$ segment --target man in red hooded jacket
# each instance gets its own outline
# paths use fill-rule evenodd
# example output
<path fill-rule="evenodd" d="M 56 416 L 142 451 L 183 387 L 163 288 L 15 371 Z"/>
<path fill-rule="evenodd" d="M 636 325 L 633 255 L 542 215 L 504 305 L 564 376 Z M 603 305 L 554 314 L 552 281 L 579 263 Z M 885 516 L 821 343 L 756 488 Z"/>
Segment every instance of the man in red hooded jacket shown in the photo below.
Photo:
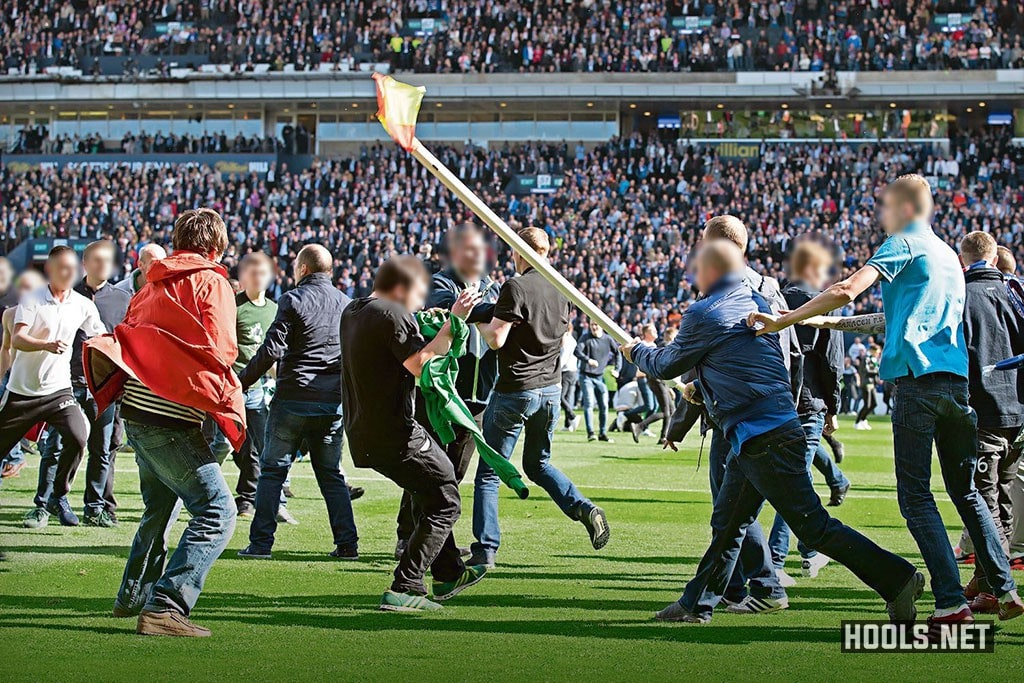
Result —
<path fill-rule="evenodd" d="M 174 254 L 152 265 L 147 275 L 147 284 L 134 296 L 124 320 L 111 334 L 88 341 L 83 356 L 86 378 L 100 410 L 120 396 L 128 440 L 135 452 L 145 509 L 134 540 L 113 612 L 115 617 L 138 617 L 138 634 L 201 637 L 210 635 L 210 631 L 188 620 L 209 571 L 230 540 L 235 524 L 237 506 L 200 427 L 209 413 L 235 448 L 240 447 L 245 435 L 244 401 L 240 384 L 231 367 L 237 355 L 234 297 L 224 267 L 218 264 L 228 242 L 225 223 L 213 209 L 187 210 L 176 218 L 173 236 Z M 168 560 L 166 538 L 175 519 L 179 498 L 192 516 L 174 553 Z"/>

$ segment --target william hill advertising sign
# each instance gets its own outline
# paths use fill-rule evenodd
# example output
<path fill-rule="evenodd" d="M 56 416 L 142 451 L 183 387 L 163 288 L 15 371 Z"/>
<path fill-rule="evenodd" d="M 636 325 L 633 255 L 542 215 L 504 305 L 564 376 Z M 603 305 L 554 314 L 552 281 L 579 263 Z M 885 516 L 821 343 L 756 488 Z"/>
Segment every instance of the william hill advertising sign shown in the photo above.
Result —
<path fill-rule="evenodd" d="M 722 141 L 720 142 L 705 142 L 701 145 L 713 148 L 718 156 L 723 159 L 738 161 L 759 161 L 761 144 L 759 142 L 735 141 Z"/>

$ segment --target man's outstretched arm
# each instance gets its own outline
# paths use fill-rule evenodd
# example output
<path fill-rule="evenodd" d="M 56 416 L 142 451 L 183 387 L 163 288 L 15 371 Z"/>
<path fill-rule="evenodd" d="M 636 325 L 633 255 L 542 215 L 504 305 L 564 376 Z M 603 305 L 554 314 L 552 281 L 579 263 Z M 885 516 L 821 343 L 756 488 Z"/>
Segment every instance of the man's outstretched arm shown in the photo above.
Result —
<path fill-rule="evenodd" d="M 823 292 L 793 311 L 778 316 L 766 313 L 751 313 L 746 323 L 752 328 L 759 324 L 763 326 L 756 333 L 761 334 L 776 332 L 815 316 L 821 316 L 850 304 L 858 296 L 875 284 L 881 275 L 874 266 L 866 265 L 844 280 L 834 284 Z"/>
<path fill-rule="evenodd" d="M 804 320 L 801 324 L 820 329 L 826 329 L 867 334 L 879 334 L 885 331 L 886 325 L 884 312 L 850 316 L 813 316 Z"/>

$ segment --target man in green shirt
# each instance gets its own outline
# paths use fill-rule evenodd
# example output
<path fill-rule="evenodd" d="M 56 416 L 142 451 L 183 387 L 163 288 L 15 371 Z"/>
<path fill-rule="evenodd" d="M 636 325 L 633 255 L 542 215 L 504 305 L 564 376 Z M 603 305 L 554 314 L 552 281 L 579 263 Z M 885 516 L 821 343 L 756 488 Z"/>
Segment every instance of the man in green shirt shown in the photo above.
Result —
<path fill-rule="evenodd" d="M 263 342 L 265 333 L 277 314 L 278 304 L 267 297 L 266 292 L 274 278 L 274 265 L 270 257 L 261 252 L 253 252 L 244 256 L 239 265 L 239 283 L 243 289 L 236 295 L 236 331 L 238 343 L 238 356 L 233 368 L 237 374 L 241 372 Z M 239 470 L 239 479 L 236 488 L 236 500 L 239 516 L 252 516 L 254 512 L 255 493 L 260 471 L 259 457 L 263 447 L 267 413 L 262 377 L 246 391 L 245 400 L 247 435 L 243 447 L 233 454 L 233 459 Z"/>

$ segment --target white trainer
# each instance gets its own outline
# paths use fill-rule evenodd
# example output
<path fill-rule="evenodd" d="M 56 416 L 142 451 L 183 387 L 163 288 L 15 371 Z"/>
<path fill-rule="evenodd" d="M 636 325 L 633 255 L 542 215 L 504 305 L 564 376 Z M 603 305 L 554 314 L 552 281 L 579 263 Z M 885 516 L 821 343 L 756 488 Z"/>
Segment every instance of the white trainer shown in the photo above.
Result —
<path fill-rule="evenodd" d="M 804 576 L 811 578 L 816 578 L 822 568 L 829 564 L 830 558 L 820 552 L 811 557 L 803 559 L 801 569 Z"/>

